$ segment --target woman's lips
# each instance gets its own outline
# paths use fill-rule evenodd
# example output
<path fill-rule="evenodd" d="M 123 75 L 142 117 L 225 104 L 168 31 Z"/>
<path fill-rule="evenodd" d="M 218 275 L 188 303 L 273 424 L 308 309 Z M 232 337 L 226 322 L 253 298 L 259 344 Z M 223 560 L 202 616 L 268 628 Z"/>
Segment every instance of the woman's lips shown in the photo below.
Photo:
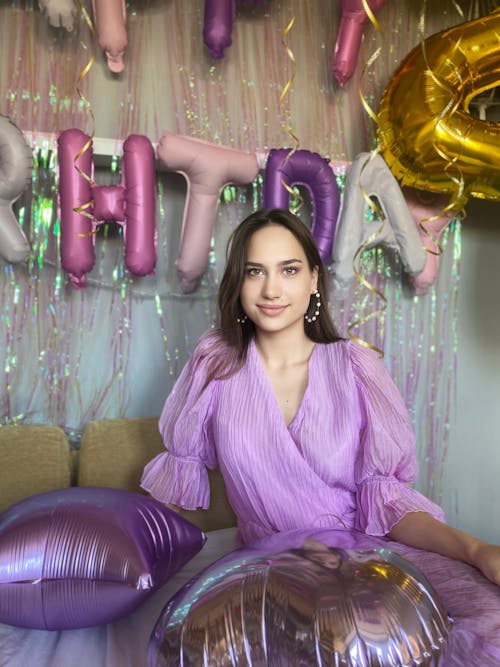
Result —
<path fill-rule="evenodd" d="M 267 316 L 274 317 L 278 316 L 286 310 L 287 306 L 275 306 L 259 305 L 258 307 L 261 312 Z"/>

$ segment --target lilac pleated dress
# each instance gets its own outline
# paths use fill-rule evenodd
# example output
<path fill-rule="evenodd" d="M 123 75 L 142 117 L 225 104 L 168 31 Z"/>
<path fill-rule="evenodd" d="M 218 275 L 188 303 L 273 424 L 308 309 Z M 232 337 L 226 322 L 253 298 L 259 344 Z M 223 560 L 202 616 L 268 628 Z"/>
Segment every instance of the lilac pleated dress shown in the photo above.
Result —
<path fill-rule="evenodd" d="M 414 439 L 406 407 L 386 368 L 373 352 L 348 341 L 315 345 L 309 361 L 309 378 L 304 397 L 291 424 L 287 427 L 253 342 L 249 346 L 246 363 L 240 371 L 226 380 L 213 380 L 205 387 L 207 337 L 202 337 L 190 362 L 186 365 L 166 402 L 160 420 L 160 428 L 167 450 L 147 464 L 140 484 L 158 500 L 191 509 L 209 506 L 209 482 L 206 468 L 219 467 L 224 478 L 230 503 L 237 516 L 240 539 L 244 544 L 277 532 L 309 527 L 354 529 L 376 536 L 385 536 L 407 512 L 424 511 L 444 521 L 442 510 L 410 486 L 417 474 Z M 447 667 L 500 665 L 500 590 L 471 567 L 447 558 L 394 543 L 387 544 L 418 565 L 433 584 L 454 622 L 445 663 Z"/>

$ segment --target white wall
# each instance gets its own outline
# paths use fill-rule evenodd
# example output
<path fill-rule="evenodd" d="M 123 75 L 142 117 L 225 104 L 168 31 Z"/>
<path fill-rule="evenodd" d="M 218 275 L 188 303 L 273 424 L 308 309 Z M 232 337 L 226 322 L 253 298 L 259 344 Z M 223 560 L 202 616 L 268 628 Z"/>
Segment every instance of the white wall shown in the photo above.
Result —
<path fill-rule="evenodd" d="M 480 537 L 500 544 L 500 522 L 498 513 L 500 506 L 500 202 L 471 200 L 467 208 L 468 218 L 463 222 L 462 259 L 458 309 L 458 353 L 457 410 L 446 463 L 443 504 L 449 522 Z"/>

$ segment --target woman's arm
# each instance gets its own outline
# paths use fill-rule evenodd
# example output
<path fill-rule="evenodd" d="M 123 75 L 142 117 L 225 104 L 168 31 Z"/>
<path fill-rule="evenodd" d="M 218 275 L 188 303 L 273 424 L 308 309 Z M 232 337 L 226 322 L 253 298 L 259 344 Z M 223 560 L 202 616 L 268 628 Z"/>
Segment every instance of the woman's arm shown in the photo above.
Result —
<path fill-rule="evenodd" d="M 435 552 L 448 557 L 465 562 L 477 568 L 489 579 L 500 586 L 500 547 L 489 544 L 466 533 L 441 522 L 424 512 L 412 512 L 405 515 L 392 529 L 388 536 L 389 538 L 413 547 Z"/>

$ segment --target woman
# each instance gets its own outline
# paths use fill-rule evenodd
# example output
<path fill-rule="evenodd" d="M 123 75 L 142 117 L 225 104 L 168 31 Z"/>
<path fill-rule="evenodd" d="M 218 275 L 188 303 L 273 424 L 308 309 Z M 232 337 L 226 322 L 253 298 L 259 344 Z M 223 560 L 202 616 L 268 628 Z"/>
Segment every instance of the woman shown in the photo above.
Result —
<path fill-rule="evenodd" d="M 160 500 L 190 509 L 209 506 L 209 488 L 206 467 L 220 466 L 230 502 L 237 516 L 240 540 L 247 543 L 273 533 L 312 526 L 355 529 L 473 565 L 495 584 L 500 585 L 500 549 L 444 524 L 442 510 L 409 486 L 417 474 L 413 436 L 404 402 L 382 362 L 371 351 L 339 337 L 328 314 L 326 275 L 308 227 L 286 210 L 253 213 L 235 230 L 228 248 L 227 262 L 219 293 L 220 328 L 204 335 L 167 399 L 159 424 L 168 451 L 157 456 L 145 469 L 142 486 Z M 500 591 L 484 582 L 496 611 L 500 617 Z M 500 664 L 500 639 L 497 656 Z"/>

